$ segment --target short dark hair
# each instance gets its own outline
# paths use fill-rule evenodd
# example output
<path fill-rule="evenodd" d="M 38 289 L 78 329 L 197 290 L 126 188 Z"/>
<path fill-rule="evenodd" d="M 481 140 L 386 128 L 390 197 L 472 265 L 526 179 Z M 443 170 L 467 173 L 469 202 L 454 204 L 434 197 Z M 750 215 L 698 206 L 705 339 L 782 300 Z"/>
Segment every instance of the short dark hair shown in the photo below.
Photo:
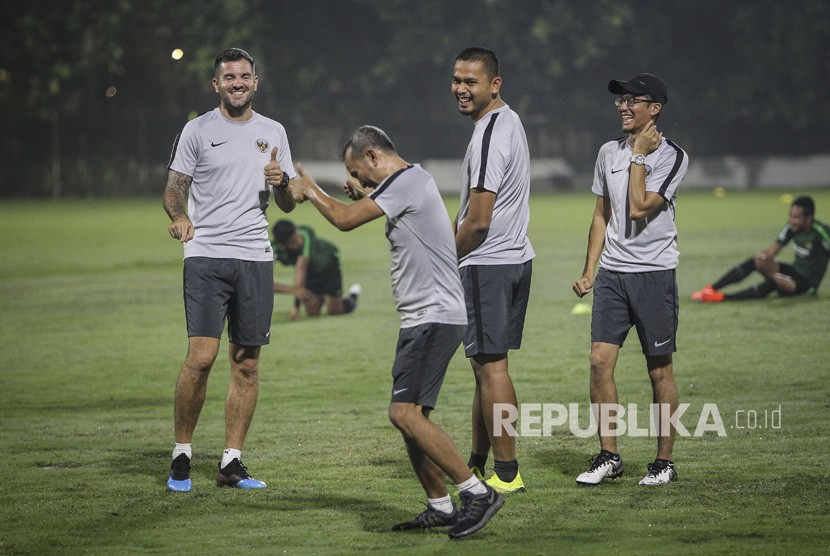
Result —
<path fill-rule="evenodd" d="M 396 149 L 394 144 L 385 132 L 376 126 L 368 125 L 362 125 L 355 130 L 350 136 L 343 149 L 342 157 L 345 161 L 346 154 L 349 149 L 353 151 L 352 156 L 358 158 L 363 156 L 371 147 L 389 153 L 396 153 Z"/>
<path fill-rule="evenodd" d="M 802 209 L 804 216 L 808 217 L 810 216 L 814 216 L 815 210 L 815 204 L 813 199 L 809 196 L 801 196 L 792 201 L 792 206 L 798 206 Z"/>
<path fill-rule="evenodd" d="M 275 243 L 279 244 L 284 243 L 295 233 L 296 227 L 290 220 L 279 220 L 273 225 L 272 231 Z"/>
<path fill-rule="evenodd" d="M 255 62 L 249 53 L 242 49 L 238 48 L 228 48 L 218 55 L 215 60 L 214 67 L 214 73 L 216 74 L 219 70 L 220 64 L 231 61 L 237 61 L 243 59 L 247 60 L 251 64 L 253 73 L 255 74 Z"/>
<path fill-rule="evenodd" d="M 491 79 L 499 76 L 499 63 L 496 54 L 487 48 L 475 46 L 466 48 L 460 52 L 456 58 L 457 61 L 481 62 L 485 71 Z"/>

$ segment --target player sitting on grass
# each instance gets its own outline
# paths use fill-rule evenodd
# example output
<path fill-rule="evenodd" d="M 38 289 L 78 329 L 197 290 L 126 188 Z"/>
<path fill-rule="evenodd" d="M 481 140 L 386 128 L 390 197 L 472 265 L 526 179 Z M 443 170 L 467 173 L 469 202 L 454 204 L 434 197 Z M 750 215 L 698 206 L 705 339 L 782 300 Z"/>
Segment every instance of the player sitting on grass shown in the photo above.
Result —
<path fill-rule="evenodd" d="M 717 281 L 692 294 L 691 300 L 708 303 L 714 303 L 732 300 L 757 299 L 766 297 L 775 290 L 781 296 L 793 296 L 805 293 L 815 294 L 825 274 L 830 256 L 830 227 L 814 219 L 815 207 L 813 199 L 808 196 L 802 196 L 795 199 L 790 206 L 788 220 L 772 245 L 756 255 L 735 266 Z M 738 292 L 726 294 L 721 291 L 726 286 L 740 282 L 749 276 L 755 270 L 764 276 L 763 282 Z M 775 257 L 791 240 L 794 244 L 795 259 L 792 265 L 776 262 Z"/>

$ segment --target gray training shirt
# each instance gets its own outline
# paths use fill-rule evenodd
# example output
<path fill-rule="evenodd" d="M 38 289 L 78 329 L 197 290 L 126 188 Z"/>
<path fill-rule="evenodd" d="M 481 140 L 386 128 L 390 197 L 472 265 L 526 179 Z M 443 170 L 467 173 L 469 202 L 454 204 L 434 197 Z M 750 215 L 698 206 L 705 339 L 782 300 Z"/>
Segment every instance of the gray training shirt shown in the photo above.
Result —
<path fill-rule="evenodd" d="M 657 192 L 666 200 L 665 204 L 645 219 L 633 220 L 629 218 L 629 205 L 628 192 L 632 149 L 627 143 L 627 137 L 605 143 L 600 149 L 596 163 L 592 191 L 597 195 L 606 197 L 611 207 L 611 216 L 606 228 L 605 247 L 600 259 L 600 266 L 608 270 L 627 273 L 669 270 L 677 267 L 679 258 L 677 247 L 677 232 L 674 219 L 677 190 L 686 173 L 689 160 L 685 152 L 672 142 L 664 138 L 657 150 L 646 157 L 646 191 Z"/>
<path fill-rule="evenodd" d="M 484 241 L 460 261 L 460 266 L 479 265 L 523 264 L 535 256 L 527 234 L 529 222 L 530 168 L 529 150 L 525 132 L 518 115 L 506 105 L 490 112 L 476 122 L 473 134 L 468 146 L 462 168 L 461 200 L 457 223 L 459 227 L 467 216 L 471 189 L 487 190 L 496 194 L 490 228 Z"/>
<path fill-rule="evenodd" d="M 192 240 L 184 244 L 184 257 L 197 257 L 228 258 L 253 261 L 273 261 L 266 215 L 270 191 L 265 181 L 264 168 L 271 158 L 272 147 L 278 147 L 277 161 L 291 178 L 296 176 L 286 133 L 281 124 L 255 112 L 250 120 L 237 122 L 223 118 L 218 107 L 186 123 L 175 144 L 168 168 L 193 178 L 188 197 L 188 215 L 193 223 L 195 234 Z"/>
<path fill-rule="evenodd" d="M 389 176 L 369 196 L 387 216 L 386 235 L 389 242 L 392 260 L 391 274 L 393 294 L 401 319 L 401 329 L 427 323 L 466 325 L 467 321 L 463 289 L 459 275 L 454 237 L 450 220 L 435 182 L 431 175 L 418 165 L 411 165 Z"/>

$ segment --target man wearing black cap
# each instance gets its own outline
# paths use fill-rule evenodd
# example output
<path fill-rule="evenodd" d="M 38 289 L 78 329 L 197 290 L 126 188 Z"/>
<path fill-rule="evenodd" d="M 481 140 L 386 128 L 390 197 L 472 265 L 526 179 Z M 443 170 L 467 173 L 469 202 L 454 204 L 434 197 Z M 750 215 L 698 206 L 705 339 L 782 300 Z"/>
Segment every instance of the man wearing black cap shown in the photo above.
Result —
<path fill-rule="evenodd" d="M 657 131 L 656 122 L 668 99 L 667 87 L 656 75 L 643 73 L 626 80 L 611 80 L 607 89 L 619 97 L 614 100 L 626 137 L 608 142 L 601 147 L 596 163 L 592 190 L 597 196 L 591 224 L 584 270 L 572 287 L 579 298 L 593 291 L 590 362 L 591 366 L 590 391 L 592 407 L 597 408 L 601 452 L 592 459 L 590 469 L 576 478 L 580 485 L 596 485 L 606 478 L 612 479 L 623 475 L 623 463 L 617 451 L 617 421 L 620 416 L 614 372 L 619 352 L 630 329 L 636 327 L 652 384 L 658 455 L 640 485 L 661 485 L 677 479 L 672 452 L 675 432 L 670 421 L 679 404 L 672 363 L 678 319 L 678 299 L 675 272 L 678 263 L 677 234 L 674 220 L 677 189 L 688 168 L 688 157 L 684 151 Z"/>

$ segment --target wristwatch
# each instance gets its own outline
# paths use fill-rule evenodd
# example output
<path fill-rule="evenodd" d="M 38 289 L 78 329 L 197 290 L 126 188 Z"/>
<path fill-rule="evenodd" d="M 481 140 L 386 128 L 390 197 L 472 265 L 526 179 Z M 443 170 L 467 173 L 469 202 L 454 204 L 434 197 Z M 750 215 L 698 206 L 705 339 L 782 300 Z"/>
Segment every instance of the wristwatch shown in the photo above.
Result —
<path fill-rule="evenodd" d="M 635 165 L 645 166 L 645 163 L 646 159 L 644 155 L 640 154 L 635 154 L 637 155 L 633 155 L 630 159 L 630 163 L 637 164 Z"/>
<path fill-rule="evenodd" d="M 289 183 L 289 176 L 286 172 L 282 171 L 282 177 L 280 182 L 276 187 L 276 189 L 282 190 L 286 189 Z"/>

